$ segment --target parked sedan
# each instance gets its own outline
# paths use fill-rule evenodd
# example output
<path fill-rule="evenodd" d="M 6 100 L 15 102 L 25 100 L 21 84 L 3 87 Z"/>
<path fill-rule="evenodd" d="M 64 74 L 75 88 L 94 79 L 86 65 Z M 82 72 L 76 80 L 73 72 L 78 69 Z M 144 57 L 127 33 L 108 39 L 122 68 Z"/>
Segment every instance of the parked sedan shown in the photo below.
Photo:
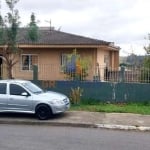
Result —
<path fill-rule="evenodd" d="M 62 113 L 69 109 L 70 105 L 70 102 L 68 97 L 62 94 L 50 91 L 48 91 L 44 92 L 41 88 L 29 81 L 23 80 L 0 80 L 0 112 L 6 112 L 25 113 L 30 113 L 34 114 L 41 120 L 45 120 L 49 118 L 54 114 Z"/>

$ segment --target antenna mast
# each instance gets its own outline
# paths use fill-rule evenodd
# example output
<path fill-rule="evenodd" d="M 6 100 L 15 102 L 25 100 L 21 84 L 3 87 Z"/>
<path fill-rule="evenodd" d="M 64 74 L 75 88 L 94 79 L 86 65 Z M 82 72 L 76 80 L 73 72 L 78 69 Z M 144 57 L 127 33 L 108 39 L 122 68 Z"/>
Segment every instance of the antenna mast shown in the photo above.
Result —
<path fill-rule="evenodd" d="M 50 21 L 45 20 L 48 24 L 49 22 L 50 28 L 50 30 L 54 30 L 54 27 L 52 27 L 52 22 L 50 18 Z"/>

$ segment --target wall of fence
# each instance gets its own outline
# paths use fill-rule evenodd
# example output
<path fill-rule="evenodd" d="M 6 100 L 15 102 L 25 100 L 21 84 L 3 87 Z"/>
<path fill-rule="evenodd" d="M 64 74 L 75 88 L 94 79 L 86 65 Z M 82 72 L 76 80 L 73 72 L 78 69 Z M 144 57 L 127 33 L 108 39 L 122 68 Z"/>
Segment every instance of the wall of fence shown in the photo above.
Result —
<path fill-rule="evenodd" d="M 88 100 L 96 100 L 104 102 L 141 102 L 150 101 L 150 86 L 149 81 L 150 77 L 149 75 L 149 71 L 146 70 L 146 77 L 143 78 L 143 82 L 139 81 L 139 74 L 141 76 L 139 73 L 139 67 L 138 69 L 135 68 L 132 72 L 131 70 L 131 69 L 126 70 L 123 66 L 120 71 L 114 74 L 105 74 L 105 77 L 107 77 L 105 82 L 99 81 L 101 80 L 87 81 L 61 81 L 41 80 L 43 81 L 38 80 L 38 76 L 37 74 L 38 72 L 37 67 L 35 67 L 33 76 L 34 82 L 38 84 L 44 88 L 44 89 L 51 90 L 63 93 L 69 96 L 70 96 L 71 92 L 71 89 L 75 89 L 75 88 L 79 87 L 84 90 L 83 91 L 81 98 L 81 99 Z M 111 80 L 113 79 L 118 79 L 116 80 Z M 145 70 L 144 69 L 144 74 L 145 74 Z M 140 73 L 142 69 L 141 68 Z"/>
<path fill-rule="evenodd" d="M 75 81 L 69 80 L 55 80 L 47 79 L 49 80 L 42 79 L 44 80 L 39 80 L 39 71 L 37 66 L 33 66 L 33 71 L 28 71 L 26 75 L 25 73 L 27 72 L 20 70 L 22 76 L 21 77 L 18 73 L 17 75 L 18 70 L 13 70 L 14 76 L 16 73 L 16 78 L 26 79 L 30 80 L 46 89 L 55 91 L 63 93 L 69 96 L 71 91 L 71 88 L 75 88 L 79 87 L 84 90 L 81 99 L 91 100 L 95 100 L 109 102 L 107 101 L 114 102 L 119 102 L 142 101 L 142 102 L 146 101 L 150 101 L 150 70 L 145 68 L 126 68 L 122 67 L 121 69 L 115 71 L 114 68 L 112 71 L 109 67 L 108 70 L 104 70 L 104 79 L 98 77 L 100 76 L 95 76 L 92 80 L 88 81 L 88 80 L 84 81 L 74 80 Z"/>
<path fill-rule="evenodd" d="M 43 87 L 44 89 L 49 90 L 60 92 L 65 94 L 69 96 L 71 92 L 71 88 L 73 89 L 79 87 L 84 90 L 83 91 L 81 98 L 81 99 L 88 100 L 97 100 L 103 102 L 143 102 L 150 101 L 150 84 L 133 83 L 129 83 L 109 82 L 87 82 L 73 81 L 36 81 L 38 82 L 33 81 L 37 84 Z"/>

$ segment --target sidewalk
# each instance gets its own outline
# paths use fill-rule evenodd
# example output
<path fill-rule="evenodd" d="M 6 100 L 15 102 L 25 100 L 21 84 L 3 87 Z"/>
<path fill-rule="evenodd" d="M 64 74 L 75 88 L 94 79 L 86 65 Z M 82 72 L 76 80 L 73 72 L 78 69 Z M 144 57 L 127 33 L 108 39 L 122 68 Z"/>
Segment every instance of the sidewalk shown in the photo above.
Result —
<path fill-rule="evenodd" d="M 4 114 L 0 115 L 0 124 L 19 124 L 42 125 L 61 126 L 81 127 L 101 128 L 110 129 L 130 130 L 150 131 L 150 115 L 131 114 L 127 113 L 104 113 L 94 112 L 76 111 L 68 111 L 63 114 L 57 115 L 51 119 L 43 121 L 38 120 L 34 117 L 36 116 L 24 115 L 16 115 Z"/>

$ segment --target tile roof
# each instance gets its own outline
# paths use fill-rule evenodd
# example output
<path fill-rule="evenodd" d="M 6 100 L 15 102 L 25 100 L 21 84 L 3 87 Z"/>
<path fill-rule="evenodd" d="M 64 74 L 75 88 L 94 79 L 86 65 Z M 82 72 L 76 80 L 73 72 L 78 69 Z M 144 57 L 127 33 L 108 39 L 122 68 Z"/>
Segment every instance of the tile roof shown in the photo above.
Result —
<path fill-rule="evenodd" d="M 39 44 L 52 45 L 110 45 L 111 43 L 112 42 L 108 42 L 101 40 L 94 39 L 86 37 L 73 34 L 67 33 L 60 31 L 48 28 L 39 28 L 39 37 L 37 41 L 35 42 L 33 42 L 30 40 L 29 39 L 27 35 L 28 35 L 27 28 L 20 28 L 18 32 L 18 35 L 17 40 L 18 44 L 27 44 L 31 45 L 34 44 L 41 45 Z"/>

